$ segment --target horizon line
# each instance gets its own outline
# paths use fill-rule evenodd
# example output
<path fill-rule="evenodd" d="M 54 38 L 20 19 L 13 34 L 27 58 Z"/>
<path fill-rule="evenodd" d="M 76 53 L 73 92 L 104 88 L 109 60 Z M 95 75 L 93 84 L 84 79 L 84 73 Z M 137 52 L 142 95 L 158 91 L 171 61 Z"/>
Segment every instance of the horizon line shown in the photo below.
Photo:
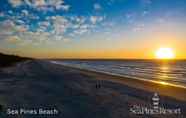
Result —
<path fill-rule="evenodd" d="M 102 58 L 96 58 L 92 57 L 91 59 L 91 57 L 83 58 L 72 58 L 74 57 L 70 58 L 62 57 L 63 58 L 55 57 L 37 57 L 25 56 L 17 54 L 13 54 L 9 53 L 0 52 L 0 54 L 8 55 L 12 55 L 22 57 L 36 59 L 52 60 L 150 60 L 165 61 L 175 61 L 177 60 L 186 61 L 186 58 L 180 58 L 168 59 L 164 59 L 150 58 L 123 58 L 125 57 L 121 58 L 122 57 L 118 58 L 117 57 L 115 58 L 108 58 L 110 57 Z"/>
<path fill-rule="evenodd" d="M 165 61 L 172 61 L 181 60 L 185 60 L 186 62 L 186 59 L 163 59 L 149 58 L 39 58 L 39 59 L 54 60 L 150 60 Z"/>

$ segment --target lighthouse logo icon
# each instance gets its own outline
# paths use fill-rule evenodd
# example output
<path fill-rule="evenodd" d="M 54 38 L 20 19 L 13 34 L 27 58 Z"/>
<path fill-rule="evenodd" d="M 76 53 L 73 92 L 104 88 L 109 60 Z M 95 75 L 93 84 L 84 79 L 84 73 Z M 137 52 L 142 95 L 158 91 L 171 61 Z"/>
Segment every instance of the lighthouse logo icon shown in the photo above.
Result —
<path fill-rule="evenodd" d="M 160 105 L 160 98 L 158 94 L 159 93 L 154 93 L 151 99 L 152 99 L 152 106 L 148 107 L 144 107 L 140 105 L 135 105 L 131 107 L 133 108 L 130 108 L 130 111 L 135 114 L 142 114 L 155 115 L 162 114 L 166 115 L 164 114 L 170 114 L 168 115 L 173 114 L 175 115 L 176 113 L 177 115 L 181 114 L 181 108 L 178 108 L 168 109 L 164 107 L 163 106 L 165 105 Z"/>
<path fill-rule="evenodd" d="M 159 101 L 160 99 L 157 93 L 154 93 L 153 97 L 152 98 L 153 106 L 154 110 L 158 110 L 159 108 Z"/>

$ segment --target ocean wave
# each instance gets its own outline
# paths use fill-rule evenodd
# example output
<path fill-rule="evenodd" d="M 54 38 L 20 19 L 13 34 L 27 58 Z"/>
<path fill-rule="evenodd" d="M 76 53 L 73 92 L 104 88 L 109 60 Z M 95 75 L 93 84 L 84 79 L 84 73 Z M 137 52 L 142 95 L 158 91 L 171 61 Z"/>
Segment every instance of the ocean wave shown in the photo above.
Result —
<path fill-rule="evenodd" d="M 108 74 L 120 76 L 146 80 L 149 81 L 157 81 L 155 82 L 161 81 L 176 85 L 178 85 L 186 87 L 186 62 L 180 62 L 161 64 L 157 64 L 157 62 L 151 61 L 152 62 L 138 61 L 140 62 L 132 61 L 79 61 L 75 60 L 71 61 L 68 60 L 64 61 L 50 61 L 53 63 L 67 66 L 74 67 L 82 69 L 85 69 L 93 71 L 100 72 Z"/>

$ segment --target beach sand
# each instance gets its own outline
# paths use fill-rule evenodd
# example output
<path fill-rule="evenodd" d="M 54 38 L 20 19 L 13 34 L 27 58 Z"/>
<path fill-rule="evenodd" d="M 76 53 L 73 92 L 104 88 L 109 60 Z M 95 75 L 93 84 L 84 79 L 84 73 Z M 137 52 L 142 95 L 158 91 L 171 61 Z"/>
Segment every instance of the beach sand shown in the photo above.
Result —
<path fill-rule="evenodd" d="M 0 71 L 0 104 L 2 107 L 1 116 L 7 117 L 6 111 L 8 108 L 15 109 L 23 108 L 30 109 L 37 109 L 41 108 L 46 109 L 56 109 L 60 112 L 58 114 L 48 115 L 40 115 L 42 116 L 34 115 L 8 115 L 15 118 L 21 116 L 26 118 L 31 117 L 35 118 L 38 117 L 45 117 L 68 118 L 141 118 L 148 117 L 157 118 L 155 117 L 184 118 L 186 115 L 186 89 L 172 86 L 158 84 L 134 79 L 115 76 L 74 68 L 67 67 L 55 64 L 50 63 L 49 61 L 37 60 L 33 60 L 17 64 L 16 66 L 2 69 Z M 171 115 L 138 115 L 131 112 L 131 108 L 136 105 L 144 107 L 153 108 L 152 99 L 155 92 L 159 94 L 160 98 L 160 107 L 171 109 L 181 108 L 181 114 Z"/>

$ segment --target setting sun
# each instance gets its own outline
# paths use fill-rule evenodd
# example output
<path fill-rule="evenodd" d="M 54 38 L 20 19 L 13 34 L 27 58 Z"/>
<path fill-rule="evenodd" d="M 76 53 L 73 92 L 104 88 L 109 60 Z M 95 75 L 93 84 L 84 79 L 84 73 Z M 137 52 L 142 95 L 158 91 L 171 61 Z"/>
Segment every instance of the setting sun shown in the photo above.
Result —
<path fill-rule="evenodd" d="M 159 48 L 156 52 L 155 54 L 157 59 L 173 59 L 175 56 L 174 52 L 172 48 Z"/>

